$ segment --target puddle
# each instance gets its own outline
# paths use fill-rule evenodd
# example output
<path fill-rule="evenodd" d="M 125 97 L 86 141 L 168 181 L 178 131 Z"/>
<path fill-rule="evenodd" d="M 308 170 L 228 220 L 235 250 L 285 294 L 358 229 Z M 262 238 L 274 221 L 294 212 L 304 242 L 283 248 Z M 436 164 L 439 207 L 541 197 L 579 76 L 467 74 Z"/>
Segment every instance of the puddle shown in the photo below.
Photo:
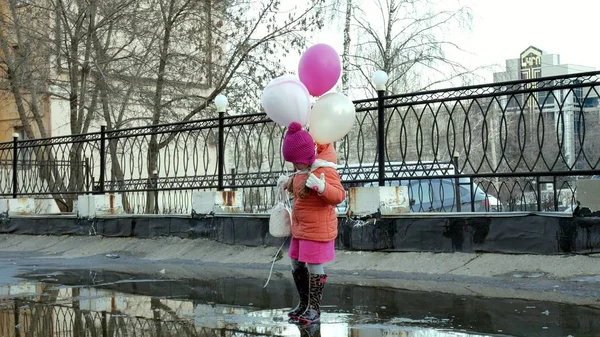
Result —
<path fill-rule="evenodd" d="M 517 278 L 539 278 L 545 276 L 545 274 L 543 273 L 516 273 L 518 274 L 513 274 L 512 277 Z"/>
<path fill-rule="evenodd" d="M 324 295 L 322 323 L 309 329 L 301 328 L 287 322 L 286 311 L 295 304 L 295 289 L 290 279 L 272 279 L 268 287 L 263 289 L 264 280 L 231 277 L 203 280 L 169 280 L 112 272 L 74 271 L 38 271 L 34 274 L 20 275 L 24 281 L 12 285 L 0 286 L 0 337 L 49 336 L 99 336 L 106 337 L 129 336 L 303 336 L 378 337 L 391 336 L 414 337 L 465 337 L 496 336 L 561 337 L 572 336 L 583 337 L 600 336 L 600 310 L 586 307 L 547 302 L 483 298 L 350 285 L 327 284 Z"/>
<path fill-rule="evenodd" d="M 600 282 L 600 275 L 591 275 L 587 276 L 583 276 L 577 277 L 571 279 L 572 281 L 581 282 Z"/>

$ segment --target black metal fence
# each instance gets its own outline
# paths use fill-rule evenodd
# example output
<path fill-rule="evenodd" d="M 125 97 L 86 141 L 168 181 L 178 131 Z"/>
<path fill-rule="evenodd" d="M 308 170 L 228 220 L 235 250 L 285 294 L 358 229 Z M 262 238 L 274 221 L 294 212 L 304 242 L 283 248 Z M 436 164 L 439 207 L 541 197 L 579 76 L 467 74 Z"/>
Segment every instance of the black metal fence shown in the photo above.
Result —
<path fill-rule="evenodd" d="M 577 181 L 599 175 L 600 151 L 600 71 L 578 74 L 389 96 L 379 93 L 378 97 L 354 102 L 357 110 L 355 127 L 344 139 L 336 143 L 341 175 L 346 186 L 397 184 L 407 186 L 412 211 L 439 212 L 472 211 L 559 211 L 570 206 L 576 198 Z M 231 116 L 220 113 L 218 117 L 179 123 L 114 130 L 102 128 L 100 132 L 44 139 L 20 140 L 0 144 L 0 197 L 41 196 L 56 198 L 69 211 L 77 194 L 114 192 L 123 193 L 126 211 L 134 213 L 190 213 L 192 191 L 225 188 L 243 192 L 245 212 L 266 212 L 273 206 L 275 181 L 287 168 L 279 152 L 285 129 L 271 122 L 267 115 L 259 114 Z M 23 163 L 37 163 L 26 170 Z"/>

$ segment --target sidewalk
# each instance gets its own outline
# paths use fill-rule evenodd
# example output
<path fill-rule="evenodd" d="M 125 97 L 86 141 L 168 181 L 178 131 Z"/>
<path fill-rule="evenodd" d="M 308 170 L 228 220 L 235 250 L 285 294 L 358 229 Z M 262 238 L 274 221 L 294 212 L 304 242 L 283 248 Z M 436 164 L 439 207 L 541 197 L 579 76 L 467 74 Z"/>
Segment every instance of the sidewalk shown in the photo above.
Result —
<path fill-rule="evenodd" d="M 345 251 L 338 251 L 336 260 L 326 266 L 331 282 L 470 295 L 562 302 L 600 307 L 600 254 L 583 256 L 579 255 L 566 256 L 445 253 L 400 253 Z M 49 236 L 0 235 L 0 264 L 12 264 L 31 269 L 34 264 L 36 268 L 77 269 L 99 269 L 136 273 L 155 273 L 159 276 L 173 278 L 203 278 L 230 275 L 267 279 L 276 247 L 249 247 L 237 245 L 228 245 L 202 239 L 184 239 L 169 237 L 155 239 Z M 275 263 L 273 278 L 289 278 L 289 260 L 283 251 L 283 257 Z M 119 254 L 117 259 L 106 258 L 106 254 Z M 208 276 L 203 267 L 210 267 L 214 271 Z M 215 268 L 224 272 L 214 274 Z"/>

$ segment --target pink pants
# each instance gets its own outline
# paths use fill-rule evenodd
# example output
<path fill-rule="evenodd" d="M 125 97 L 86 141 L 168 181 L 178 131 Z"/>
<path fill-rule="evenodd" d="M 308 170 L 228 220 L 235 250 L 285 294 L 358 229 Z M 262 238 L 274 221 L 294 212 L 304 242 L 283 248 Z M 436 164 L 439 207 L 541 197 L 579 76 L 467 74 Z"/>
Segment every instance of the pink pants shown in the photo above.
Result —
<path fill-rule="evenodd" d="M 322 264 L 334 260 L 335 256 L 335 240 L 325 242 L 297 239 L 292 237 L 288 253 L 289 257 L 298 261 L 311 264 Z"/>

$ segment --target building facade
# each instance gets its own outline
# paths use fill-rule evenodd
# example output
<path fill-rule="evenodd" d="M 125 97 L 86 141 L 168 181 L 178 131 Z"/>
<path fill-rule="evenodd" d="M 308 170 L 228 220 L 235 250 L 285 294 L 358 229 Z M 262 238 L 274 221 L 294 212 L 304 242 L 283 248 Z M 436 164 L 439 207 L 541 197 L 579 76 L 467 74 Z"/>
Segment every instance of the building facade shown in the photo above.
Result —
<path fill-rule="evenodd" d="M 7 28 L 11 20 L 11 16 L 7 0 L 0 0 L 0 15 L 2 18 L 2 25 L 0 25 L 0 135 L 0 143 L 12 140 L 13 134 L 18 133 L 21 139 L 27 138 L 24 128 L 27 124 L 34 125 L 33 118 L 29 112 L 20 116 L 14 93 L 9 81 L 7 71 L 9 62 L 16 62 L 17 56 L 20 47 L 15 36 L 13 31 Z M 51 125 L 50 102 L 49 97 L 42 95 L 41 97 L 37 97 L 41 124 L 45 130 L 51 130 Z M 22 111 L 29 111 L 27 104 L 31 102 L 32 98 L 32 94 L 22 87 L 18 88 L 21 98 L 20 102 L 23 106 Z M 33 128 L 33 136 L 38 137 L 39 133 L 37 128 Z M 16 10 L 21 10 L 24 5 L 17 4 Z"/>
<path fill-rule="evenodd" d="M 561 64 L 560 55 L 556 54 L 549 54 L 534 46 L 530 46 L 521 53 L 519 58 L 511 59 L 505 61 L 505 71 L 494 73 L 493 77 L 494 83 L 516 80 L 534 79 L 536 78 L 575 74 L 584 72 L 595 71 L 594 67 L 570 64 Z"/>
<path fill-rule="evenodd" d="M 524 120 L 529 134 L 538 137 L 541 123 L 545 123 L 546 131 L 557 133 L 554 142 L 562 145 L 561 151 L 568 165 L 578 165 L 578 161 L 584 159 L 577 156 L 583 140 L 581 136 L 586 127 L 588 131 L 585 137 L 588 143 L 595 138 L 600 138 L 590 126 L 598 121 L 599 107 L 599 98 L 598 91 L 593 87 L 581 88 L 542 90 L 542 88 L 558 84 L 559 83 L 538 83 L 538 88 L 534 88 L 533 84 L 513 89 L 540 89 L 539 91 L 505 96 L 500 102 L 497 113 L 510 119 L 510 115 L 517 115 Z M 560 55 L 547 53 L 536 47 L 530 46 L 522 52 L 518 58 L 506 60 L 505 65 L 505 71 L 494 73 L 493 78 L 494 83 L 569 75 L 595 71 L 595 67 L 561 63 Z"/>

